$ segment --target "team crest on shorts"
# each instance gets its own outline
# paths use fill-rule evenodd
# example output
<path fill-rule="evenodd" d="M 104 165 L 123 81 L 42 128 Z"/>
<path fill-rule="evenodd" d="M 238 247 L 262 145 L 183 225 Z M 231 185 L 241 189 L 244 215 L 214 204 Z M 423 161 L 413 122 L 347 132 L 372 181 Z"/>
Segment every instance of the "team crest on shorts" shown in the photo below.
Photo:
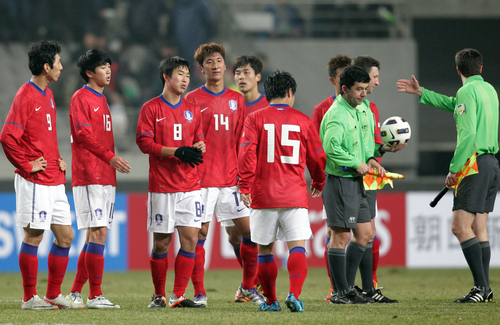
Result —
<path fill-rule="evenodd" d="M 237 109 L 237 102 L 234 100 L 229 100 L 229 107 L 234 113 Z"/>
<path fill-rule="evenodd" d="M 50 98 L 50 101 L 52 109 L 55 110 L 55 106 L 52 98 Z"/>
<path fill-rule="evenodd" d="M 158 227 L 159 226 L 162 224 L 163 220 L 163 216 L 160 214 L 156 214 L 155 217 L 155 223 Z"/>
<path fill-rule="evenodd" d="M 46 211 L 40 211 L 39 214 L 39 220 L 40 222 L 44 222 L 46 221 L 47 213 Z"/>
<path fill-rule="evenodd" d="M 186 120 L 188 121 L 186 122 L 192 122 L 193 118 L 193 113 L 190 111 L 184 111 L 184 115 Z"/>
<path fill-rule="evenodd" d="M 97 220 L 102 220 L 103 215 L 102 210 L 103 209 L 97 208 L 99 209 L 95 209 L 95 215 Z"/>
<path fill-rule="evenodd" d="M 465 104 L 459 104 L 457 107 L 457 115 L 462 115 L 466 113 L 466 109 Z"/>

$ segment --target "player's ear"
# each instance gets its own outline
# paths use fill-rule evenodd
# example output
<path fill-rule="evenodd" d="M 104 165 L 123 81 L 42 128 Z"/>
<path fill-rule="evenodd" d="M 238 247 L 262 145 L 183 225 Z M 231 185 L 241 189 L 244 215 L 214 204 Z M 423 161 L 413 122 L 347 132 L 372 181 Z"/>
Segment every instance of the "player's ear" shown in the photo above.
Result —
<path fill-rule="evenodd" d="M 85 72 L 88 78 L 91 79 L 92 79 L 92 71 L 88 70 L 85 71 Z"/>
<path fill-rule="evenodd" d="M 481 65 L 479 71 L 481 75 L 482 73 L 483 66 Z"/>
<path fill-rule="evenodd" d="M 51 68 L 49 64 L 47 63 L 45 63 L 44 66 L 44 70 L 47 74 L 49 72 Z"/>
<path fill-rule="evenodd" d="M 334 85 L 336 84 L 335 79 L 336 78 L 330 77 L 329 76 L 330 83 Z"/>
<path fill-rule="evenodd" d="M 259 82 L 260 82 L 262 77 L 261 73 L 258 73 L 256 76 L 256 81 Z"/>

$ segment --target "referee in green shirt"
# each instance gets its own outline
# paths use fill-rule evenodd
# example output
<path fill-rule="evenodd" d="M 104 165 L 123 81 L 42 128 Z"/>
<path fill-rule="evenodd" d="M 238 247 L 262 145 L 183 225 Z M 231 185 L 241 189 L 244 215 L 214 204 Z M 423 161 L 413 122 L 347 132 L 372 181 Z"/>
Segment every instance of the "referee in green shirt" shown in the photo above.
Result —
<path fill-rule="evenodd" d="M 458 90 L 456 97 L 449 97 L 435 93 L 420 86 L 414 75 L 411 80 L 398 80 L 397 85 L 399 91 L 419 95 L 421 103 L 428 104 L 447 111 L 453 112 L 457 129 L 457 144 L 445 183 L 449 187 L 457 183 L 456 175 L 466 163 L 469 158 L 477 153 L 477 162 L 479 173 L 465 177 L 459 184 L 453 205 L 452 231 L 458 239 L 474 279 L 474 286 L 468 294 L 453 301 L 460 303 L 492 301 L 493 293 L 489 284 L 489 265 L 491 253 L 487 232 L 487 223 L 488 213 L 493 211 L 494 203 L 499 187 L 500 173 L 497 159 L 494 155 L 498 152 L 498 142 L 499 102 L 497 93 L 491 85 L 483 80 L 481 74 L 483 65 L 481 54 L 475 49 L 464 49 L 456 54 L 455 59 L 458 73 L 464 85 Z"/>

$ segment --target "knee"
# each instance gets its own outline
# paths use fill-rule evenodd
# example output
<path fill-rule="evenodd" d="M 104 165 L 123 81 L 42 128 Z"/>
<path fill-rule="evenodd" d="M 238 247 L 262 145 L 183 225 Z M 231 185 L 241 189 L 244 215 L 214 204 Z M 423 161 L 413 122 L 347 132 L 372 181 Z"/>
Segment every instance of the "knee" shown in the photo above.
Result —
<path fill-rule="evenodd" d="M 74 238 L 74 234 L 70 227 L 67 232 L 65 232 L 63 237 L 58 240 L 58 245 L 63 247 L 67 247 L 71 246 L 71 244 Z"/>
<path fill-rule="evenodd" d="M 107 237 L 107 228 L 105 227 L 102 227 L 93 229 L 92 230 L 89 237 L 89 241 L 92 242 L 103 245 L 105 244 Z"/>
<path fill-rule="evenodd" d="M 231 235 L 228 238 L 229 243 L 233 246 L 232 247 L 236 249 L 240 247 L 241 243 L 241 238 L 239 236 Z"/>

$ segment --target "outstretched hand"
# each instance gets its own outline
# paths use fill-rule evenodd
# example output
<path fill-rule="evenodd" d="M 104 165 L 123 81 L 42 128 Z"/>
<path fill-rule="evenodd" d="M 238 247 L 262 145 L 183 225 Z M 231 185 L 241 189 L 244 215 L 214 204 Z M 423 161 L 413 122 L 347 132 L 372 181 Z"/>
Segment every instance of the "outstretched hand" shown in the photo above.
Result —
<path fill-rule="evenodd" d="M 398 91 L 407 93 L 412 94 L 417 94 L 418 96 L 422 96 L 422 88 L 419 84 L 417 79 L 416 79 L 414 75 L 412 75 L 412 79 L 410 80 L 402 79 L 398 80 L 397 84 L 396 84 L 399 89 Z"/>

